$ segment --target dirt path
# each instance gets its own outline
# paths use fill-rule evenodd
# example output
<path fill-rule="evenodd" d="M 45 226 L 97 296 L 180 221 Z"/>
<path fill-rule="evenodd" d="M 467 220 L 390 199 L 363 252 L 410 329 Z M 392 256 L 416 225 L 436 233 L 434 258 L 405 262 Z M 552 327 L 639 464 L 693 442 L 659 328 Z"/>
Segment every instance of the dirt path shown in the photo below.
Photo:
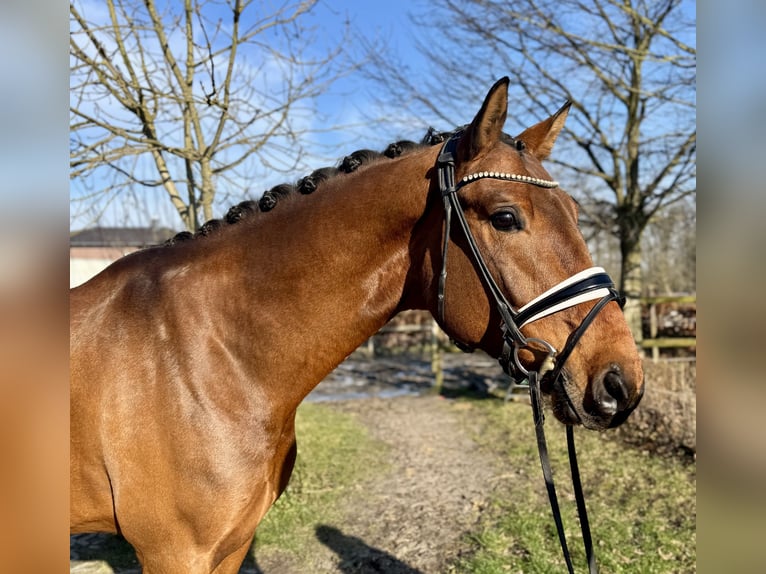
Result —
<path fill-rule="evenodd" d="M 457 419 L 459 405 L 439 396 L 397 398 L 392 400 L 375 399 L 334 403 L 332 407 L 352 414 L 379 439 L 390 446 L 389 468 L 348 500 L 345 520 L 318 529 L 317 537 L 322 544 L 317 546 L 311 566 L 308 570 L 299 570 L 286 556 L 258 563 L 265 574 L 299 574 L 303 571 L 315 573 L 357 573 L 382 572 L 394 574 L 445 573 L 446 567 L 461 551 L 463 534 L 476 522 L 484 505 L 493 473 L 491 463 L 482 456 Z"/>
<path fill-rule="evenodd" d="M 460 420 L 460 403 L 434 395 L 373 398 L 329 402 L 330 407 L 352 415 L 369 430 L 372 436 L 388 445 L 390 454 L 387 467 L 369 483 L 358 486 L 345 500 L 344 519 L 326 525 L 317 516 L 317 535 L 310 551 L 312 564 L 297 564 L 290 555 L 260 556 L 256 549 L 257 565 L 249 559 L 240 571 L 244 574 L 322 574 L 336 573 L 445 574 L 448 565 L 465 549 L 463 536 L 478 519 L 489 493 L 494 473 L 491 462 L 479 452 Z M 70 563 L 70 572 L 89 574 L 114 572 L 124 574 L 140 571 L 130 548 L 114 538 L 101 535 L 80 535 L 70 542 L 70 558 L 80 559 Z M 98 559 L 105 545 L 114 556 L 107 562 Z M 323 383 L 325 394 L 334 390 Z"/>

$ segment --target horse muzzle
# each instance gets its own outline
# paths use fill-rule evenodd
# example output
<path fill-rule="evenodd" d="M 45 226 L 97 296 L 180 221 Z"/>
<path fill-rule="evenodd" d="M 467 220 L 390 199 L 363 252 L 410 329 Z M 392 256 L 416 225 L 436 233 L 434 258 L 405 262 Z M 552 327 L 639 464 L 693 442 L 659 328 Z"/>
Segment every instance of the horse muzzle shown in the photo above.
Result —
<path fill-rule="evenodd" d="M 644 392 L 644 385 L 631 380 L 618 365 L 612 364 L 586 385 L 584 392 L 576 385 L 567 371 L 563 370 L 556 378 L 544 376 L 541 382 L 541 392 L 550 396 L 552 410 L 557 419 L 564 424 L 571 425 L 581 424 L 586 428 L 594 430 L 602 430 L 616 427 L 622 424 L 639 404 Z"/>

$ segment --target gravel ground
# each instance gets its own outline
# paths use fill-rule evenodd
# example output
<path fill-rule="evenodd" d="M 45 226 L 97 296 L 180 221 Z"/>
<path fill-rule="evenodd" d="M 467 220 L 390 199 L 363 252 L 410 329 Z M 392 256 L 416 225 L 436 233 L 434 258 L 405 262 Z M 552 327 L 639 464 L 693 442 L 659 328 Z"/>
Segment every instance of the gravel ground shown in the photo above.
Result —
<path fill-rule="evenodd" d="M 291 556 L 270 554 L 246 561 L 240 573 L 287 574 L 359 573 L 424 574 L 441 574 L 448 571 L 447 566 L 465 549 L 463 536 L 478 519 L 490 492 L 494 473 L 491 462 L 481 455 L 459 421 L 460 404 L 442 396 L 421 393 L 431 388 L 433 380 L 428 362 L 418 361 L 352 359 L 343 364 L 310 395 L 308 400 L 328 402 L 333 408 L 352 415 L 390 448 L 389 467 L 367 484 L 361 485 L 345 499 L 344 520 L 324 525 L 319 517 L 310 566 L 296 564 Z M 91 574 L 112 572 L 124 574 L 140 571 L 131 548 L 114 536 L 85 534 L 70 537 L 70 572 Z M 483 355 L 445 355 L 444 396 L 469 388 L 480 391 L 494 390 L 501 379 L 498 365 Z"/>
<path fill-rule="evenodd" d="M 457 419 L 459 406 L 439 396 L 363 400 L 334 403 L 333 408 L 352 414 L 369 429 L 374 437 L 390 446 L 389 469 L 346 500 L 346 515 L 343 521 L 317 527 L 317 538 L 322 544 L 313 550 L 311 567 L 299 567 L 283 556 L 259 562 L 263 572 L 271 574 L 381 572 L 396 574 L 444 573 L 447 564 L 460 554 L 463 534 L 475 524 L 484 506 L 492 476 L 492 465 L 477 452 L 475 444 L 466 435 Z"/>

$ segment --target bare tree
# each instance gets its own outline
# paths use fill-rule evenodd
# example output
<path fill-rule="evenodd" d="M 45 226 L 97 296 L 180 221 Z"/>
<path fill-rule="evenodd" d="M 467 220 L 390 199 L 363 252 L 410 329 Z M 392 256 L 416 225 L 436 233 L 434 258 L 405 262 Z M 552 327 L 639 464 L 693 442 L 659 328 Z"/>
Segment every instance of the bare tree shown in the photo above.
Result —
<path fill-rule="evenodd" d="M 585 224 L 616 236 L 620 253 L 619 284 L 628 299 L 625 312 L 637 341 L 641 339 L 639 298 L 642 292 L 641 239 L 645 228 L 662 209 L 696 193 L 696 62 L 694 2 L 687 0 L 433 0 L 426 16 L 413 18 L 422 28 L 420 49 L 434 65 L 429 73 L 412 78 L 405 62 L 396 62 L 389 54 L 377 60 L 373 76 L 400 100 L 438 119 L 462 117 L 454 111 L 468 96 L 475 97 L 492 78 L 507 74 L 512 77 L 510 114 L 522 120 L 549 115 L 568 99 L 574 105 L 553 161 L 566 168 L 562 178 L 581 202 Z"/>
<path fill-rule="evenodd" d="M 153 0 L 107 0 L 104 4 L 70 1 L 70 177 L 81 190 L 71 201 L 97 218 L 106 205 L 138 189 L 161 188 L 187 229 L 194 231 L 212 216 L 216 193 L 242 195 L 252 178 L 254 161 L 271 169 L 289 171 L 301 160 L 301 137 L 309 128 L 311 101 L 349 68 L 340 66 L 344 37 L 335 38 L 332 45 L 320 52 L 314 32 L 303 21 L 318 1 L 286 2 L 270 11 L 271 4 L 239 0 L 221 2 L 190 0 L 179 3 L 158 3 Z"/>
<path fill-rule="evenodd" d="M 696 208 L 690 201 L 680 201 L 657 214 L 647 226 L 644 236 L 643 259 L 645 289 L 647 296 L 696 291 Z"/>

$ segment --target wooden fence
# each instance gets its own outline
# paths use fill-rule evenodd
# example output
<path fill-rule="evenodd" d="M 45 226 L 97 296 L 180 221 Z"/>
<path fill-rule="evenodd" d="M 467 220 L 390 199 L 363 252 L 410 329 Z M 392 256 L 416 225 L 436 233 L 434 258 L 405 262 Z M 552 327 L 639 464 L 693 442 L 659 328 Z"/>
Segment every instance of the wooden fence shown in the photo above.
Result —
<path fill-rule="evenodd" d="M 441 390 L 444 378 L 443 373 L 442 347 L 446 339 L 446 335 L 441 330 L 435 320 L 431 319 L 427 323 L 413 324 L 402 323 L 396 324 L 387 324 L 375 335 L 398 334 L 415 334 L 420 333 L 424 335 L 420 347 L 430 358 L 431 370 L 434 375 L 434 386 L 437 393 Z M 375 345 L 375 336 L 372 336 L 363 347 L 363 351 L 370 359 L 376 355 Z"/>
<path fill-rule="evenodd" d="M 648 308 L 650 337 L 642 340 L 640 344 L 643 349 L 651 349 L 652 360 L 657 361 L 660 357 L 660 349 L 666 348 L 696 348 L 696 318 L 695 321 L 695 337 L 676 336 L 670 337 L 658 337 L 659 325 L 658 306 L 665 304 L 690 305 L 696 305 L 696 295 L 688 295 L 686 296 L 667 296 L 645 297 L 641 298 L 641 303 Z"/>
<path fill-rule="evenodd" d="M 436 389 L 440 388 L 443 381 L 443 365 L 442 354 L 447 342 L 447 338 L 432 318 L 425 320 L 421 317 L 413 322 L 402 321 L 388 324 L 381 329 L 376 336 L 370 338 L 360 351 L 370 358 L 376 357 L 377 335 L 384 336 L 394 334 L 408 336 L 420 334 L 418 345 L 422 354 L 429 357 L 434 375 Z M 639 343 L 643 349 L 651 349 L 651 357 L 654 362 L 660 360 L 660 349 L 687 348 L 696 348 L 696 337 L 676 336 L 669 336 L 657 337 L 660 330 L 660 318 L 657 309 L 662 305 L 670 304 L 683 305 L 696 305 L 696 294 L 685 296 L 662 296 L 641 298 L 641 303 L 648 308 L 650 337 L 644 339 Z M 689 357 L 684 359 L 693 361 L 695 357 Z"/>

